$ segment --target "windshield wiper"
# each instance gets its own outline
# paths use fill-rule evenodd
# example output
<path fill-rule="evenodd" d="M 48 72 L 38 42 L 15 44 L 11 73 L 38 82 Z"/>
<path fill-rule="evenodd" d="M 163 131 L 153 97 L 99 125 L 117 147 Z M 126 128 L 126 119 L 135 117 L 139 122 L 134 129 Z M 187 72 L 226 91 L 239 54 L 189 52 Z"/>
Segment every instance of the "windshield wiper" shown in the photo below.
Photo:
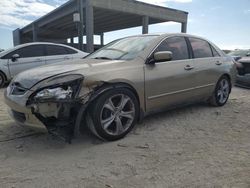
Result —
<path fill-rule="evenodd" d="M 93 59 L 98 59 L 109 60 L 113 60 L 111 58 L 105 57 L 96 57 Z"/>

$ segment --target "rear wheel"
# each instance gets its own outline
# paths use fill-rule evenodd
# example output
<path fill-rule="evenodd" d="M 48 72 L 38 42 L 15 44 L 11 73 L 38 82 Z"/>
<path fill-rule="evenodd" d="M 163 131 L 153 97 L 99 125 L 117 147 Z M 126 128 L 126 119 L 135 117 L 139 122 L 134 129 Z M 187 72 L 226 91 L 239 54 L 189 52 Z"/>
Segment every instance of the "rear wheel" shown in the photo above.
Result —
<path fill-rule="evenodd" d="M 129 133 L 134 126 L 138 118 L 139 107 L 138 102 L 134 94 L 129 89 L 123 88 L 118 88 L 120 89 L 115 89 L 108 91 L 99 97 L 92 105 L 89 114 L 87 118 L 88 125 L 90 129 L 96 136 L 105 140 L 112 141 L 117 140 L 122 138 Z"/>
<path fill-rule="evenodd" d="M 3 73 L 1 71 L 0 73 L 0 88 L 2 88 L 4 86 L 5 82 L 5 77 Z"/>
<path fill-rule="evenodd" d="M 223 106 L 227 103 L 230 93 L 231 89 L 231 85 L 229 80 L 226 76 L 222 76 L 224 77 L 221 77 L 217 84 L 213 95 L 211 99 L 210 100 L 210 104 L 212 104 L 214 106 Z"/>

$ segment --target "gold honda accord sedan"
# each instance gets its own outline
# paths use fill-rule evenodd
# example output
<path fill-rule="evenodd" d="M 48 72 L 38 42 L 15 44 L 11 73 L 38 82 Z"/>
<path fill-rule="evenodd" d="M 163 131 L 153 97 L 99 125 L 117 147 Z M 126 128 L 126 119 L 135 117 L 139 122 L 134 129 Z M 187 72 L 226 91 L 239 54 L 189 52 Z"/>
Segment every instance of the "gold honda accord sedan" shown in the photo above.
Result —
<path fill-rule="evenodd" d="M 120 139 L 129 133 L 136 123 L 152 112 L 202 101 L 206 101 L 215 106 L 222 106 L 226 104 L 236 77 L 236 69 L 233 60 L 227 56 L 214 44 L 200 37 L 184 34 L 169 34 L 155 35 L 151 34 L 127 37 L 114 41 L 83 59 L 75 61 L 70 61 L 25 71 L 16 76 L 5 91 L 5 100 L 10 109 L 10 114 L 18 124 L 29 126 L 41 126 L 47 129 L 49 133 L 57 134 L 69 141 L 82 130 L 85 125 L 98 137 L 108 141 L 112 141 Z"/>

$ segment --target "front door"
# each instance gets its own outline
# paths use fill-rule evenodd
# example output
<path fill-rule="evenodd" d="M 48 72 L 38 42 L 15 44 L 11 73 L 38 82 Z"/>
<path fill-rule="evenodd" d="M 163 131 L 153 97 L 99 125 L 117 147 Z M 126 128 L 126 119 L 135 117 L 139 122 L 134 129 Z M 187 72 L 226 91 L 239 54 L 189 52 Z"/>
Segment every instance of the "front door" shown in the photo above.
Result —
<path fill-rule="evenodd" d="M 193 78 L 194 71 L 195 71 L 192 58 L 190 59 L 191 55 L 188 49 L 186 41 L 184 37 L 171 37 L 162 42 L 157 48 L 154 53 L 160 51 L 170 51 L 173 53 L 173 57 L 171 61 L 155 63 L 154 65 L 145 65 L 145 81 L 146 101 L 146 105 L 147 111 L 149 111 L 176 104 L 180 104 L 187 101 L 192 99 L 193 94 L 196 83 Z"/>
<path fill-rule="evenodd" d="M 13 59 L 10 57 L 8 61 L 8 64 L 10 72 L 12 78 L 17 74 L 26 70 L 37 67 L 45 65 L 44 49 L 42 45 L 33 45 L 25 47 L 15 50 L 16 51 L 12 52 L 12 55 L 16 55 L 15 54 L 19 56 L 18 58 Z"/>

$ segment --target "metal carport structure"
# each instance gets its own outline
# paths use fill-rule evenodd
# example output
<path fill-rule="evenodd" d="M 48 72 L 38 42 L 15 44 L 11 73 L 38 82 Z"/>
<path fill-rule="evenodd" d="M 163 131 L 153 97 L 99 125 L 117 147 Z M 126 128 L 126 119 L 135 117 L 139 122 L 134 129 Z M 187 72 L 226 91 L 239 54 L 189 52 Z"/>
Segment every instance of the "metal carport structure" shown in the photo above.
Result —
<path fill-rule="evenodd" d="M 16 29 L 13 33 L 13 37 L 14 45 L 16 45 L 28 42 L 49 41 L 63 43 L 65 43 L 69 37 L 72 42 L 74 37 L 78 37 L 79 44 L 79 48 L 83 50 L 83 36 L 86 36 L 86 46 L 84 50 L 91 53 L 94 49 L 94 35 L 100 35 L 102 46 L 104 41 L 103 37 L 105 32 L 107 32 L 129 28 L 140 26 L 142 26 L 142 33 L 144 34 L 148 33 L 148 28 L 150 24 L 153 24 L 171 21 L 181 23 L 181 32 L 186 32 L 187 28 L 187 23 L 188 13 L 183 11 L 149 4 L 132 0 L 71 0 L 58 8 L 21 29 Z M 73 21 L 73 14 L 78 14 L 80 19 L 78 23 Z"/>

